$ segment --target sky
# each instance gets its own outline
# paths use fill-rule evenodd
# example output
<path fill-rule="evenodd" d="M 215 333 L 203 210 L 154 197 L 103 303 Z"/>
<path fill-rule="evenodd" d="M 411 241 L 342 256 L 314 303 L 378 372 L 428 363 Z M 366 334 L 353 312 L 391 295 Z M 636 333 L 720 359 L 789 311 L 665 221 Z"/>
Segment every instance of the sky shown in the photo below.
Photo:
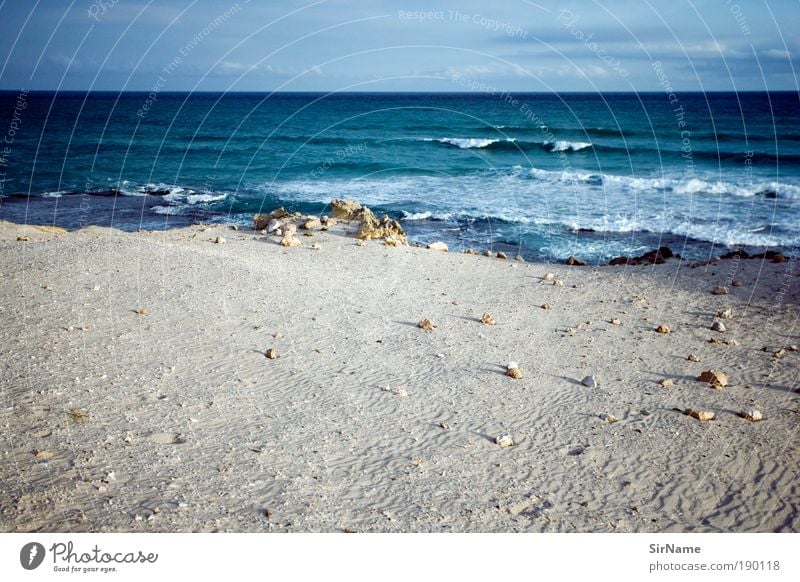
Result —
<path fill-rule="evenodd" d="M 797 90 L 800 64 L 800 0 L 645 0 L 594 1 L 462 0 L 446 2 L 414 0 L 237 0 L 0 0 L 0 90 L 270 91 L 662 91 Z"/>

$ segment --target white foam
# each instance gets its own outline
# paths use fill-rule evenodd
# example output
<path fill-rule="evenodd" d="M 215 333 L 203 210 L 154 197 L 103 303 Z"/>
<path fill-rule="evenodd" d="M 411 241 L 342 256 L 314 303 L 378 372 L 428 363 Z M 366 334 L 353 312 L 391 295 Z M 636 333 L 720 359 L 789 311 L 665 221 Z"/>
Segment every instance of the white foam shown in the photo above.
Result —
<path fill-rule="evenodd" d="M 501 141 L 497 139 L 463 138 L 442 138 L 437 140 L 441 143 L 453 145 L 463 149 L 484 148 L 492 144 Z M 515 140 L 506 140 L 510 142 Z"/>
<path fill-rule="evenodd" d="M 545 142 L 552 146 L 552 151 L 559 152 L 566 152 L 571 151 L 575 152 L 592 147 L 593 144 L 586 142 L 572 142 L 566 141 L 558 140 L 554 142 Z"/>

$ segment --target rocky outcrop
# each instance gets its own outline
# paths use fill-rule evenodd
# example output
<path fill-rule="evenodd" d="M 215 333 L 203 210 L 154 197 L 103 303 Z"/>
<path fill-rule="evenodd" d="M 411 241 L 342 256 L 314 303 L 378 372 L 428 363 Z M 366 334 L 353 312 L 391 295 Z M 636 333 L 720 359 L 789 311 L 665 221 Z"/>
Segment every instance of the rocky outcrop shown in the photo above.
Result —
<path fill-rule="evenodd" d="M 633 258 L 624 256 L 614 258 L 609 261 L 609 265 L 631 265 L 654 264 L 661 264 L 665 263 L 667 259 L 674 257 L 679 258 L 679 255 L 674 254 L 669 247 L 663 246 L 658 249 Z"/>
<path fill-rule="evenodd" d="M 350 199 L 341 200 L 339 199 L 332 199 L 331 205 L 333 218 L 344 220 L 355 220 L 357 215 L 363 208 L 357 201 Z"/>
<path fill-rule="evenodd" d="M 283 237 L 281 241 L 280 240 L 280 245 L 284 247 L 291 247 L 302 246 L 302 242 L 295 237 L 297 229 L 296 225 L 292 224 L 287 224 L 283 229 Z"/>
<path fill-rule="evenodd" d="M 273 219 L 283 219 L 291 215 L 290 213 L 281 207 L 267 214 L 256 214 L 253 216 L 254 226 L 255 230 L 259 231 L 267 229 Z"/>
<path fill-rule="evenodd" d="M 397 220 L 392 219 L 384 214 L 379 220 L 370 209 L 351 199 L 341 200 L 335 199 L 331 202 L 332 214 L 335 219 L 360 222 L 357 234 L 359 240 L 383 239 L 389 246 L 408 245 L 408 239 L 404 230 Z"/>

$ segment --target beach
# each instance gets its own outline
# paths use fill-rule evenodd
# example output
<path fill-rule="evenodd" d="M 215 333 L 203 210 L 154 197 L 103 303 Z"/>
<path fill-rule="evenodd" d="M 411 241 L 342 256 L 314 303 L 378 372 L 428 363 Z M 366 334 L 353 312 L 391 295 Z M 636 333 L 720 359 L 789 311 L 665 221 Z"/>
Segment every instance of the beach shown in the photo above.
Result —
<path fill-rule="evenodd" d="M 354 225 L 343 221 L 327 230 L 297 231 L 302 247 L 281 247 L 280 237 L 223 225 L 200 225 L 161 231 L 126 232 L 96 227 L 68 230 L 0 223 L 0 283 L 3 455 L 0 465 L 0 531 L 11 532 L 780 532 L 798 531 L 800 380 L 798 269 L 793 257 L 686 261 L 671 257 L 662 264 L 573 266 L 470 255 L 451 245 L 450 252 L 373 240 L 357 243 Z M 697 379 L 702 372 L 714 370 L 728 376 L 725 387 Z M 691 417 L 686 409 L 715 413 L 712 421 Z M 506 375 L 512 361 L 522 378 Z M 434 326 L 428 332 L 417 325 L 425 318 Z"/>

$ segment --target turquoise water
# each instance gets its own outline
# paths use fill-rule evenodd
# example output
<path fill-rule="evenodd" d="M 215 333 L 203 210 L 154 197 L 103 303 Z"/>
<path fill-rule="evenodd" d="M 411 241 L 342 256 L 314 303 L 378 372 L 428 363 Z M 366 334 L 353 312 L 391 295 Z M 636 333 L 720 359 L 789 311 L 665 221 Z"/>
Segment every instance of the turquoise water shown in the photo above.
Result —
<path fill-rule="evenodd" d="M 93 223 L 130 230 L 172 227 L 198 221 L 249 224 L 252 213 L 282 205 L 308 213 L 323 213 L 333 197 L 351 197 L 400 219 L 414 241 L 444 240 L 452 246 L 512 250 L 535 260 L 557 260 L 573 254 L 594 262 L 667 245 L 688 258 L 701 258 L 735 248 L 792 250 L 800 245 L 800 102 L 794 93 L 637 94 L 359 94 L 7 93 L 0 94 L 1 171 L 0 219 L 62 226 L 73 228 Z"/>

